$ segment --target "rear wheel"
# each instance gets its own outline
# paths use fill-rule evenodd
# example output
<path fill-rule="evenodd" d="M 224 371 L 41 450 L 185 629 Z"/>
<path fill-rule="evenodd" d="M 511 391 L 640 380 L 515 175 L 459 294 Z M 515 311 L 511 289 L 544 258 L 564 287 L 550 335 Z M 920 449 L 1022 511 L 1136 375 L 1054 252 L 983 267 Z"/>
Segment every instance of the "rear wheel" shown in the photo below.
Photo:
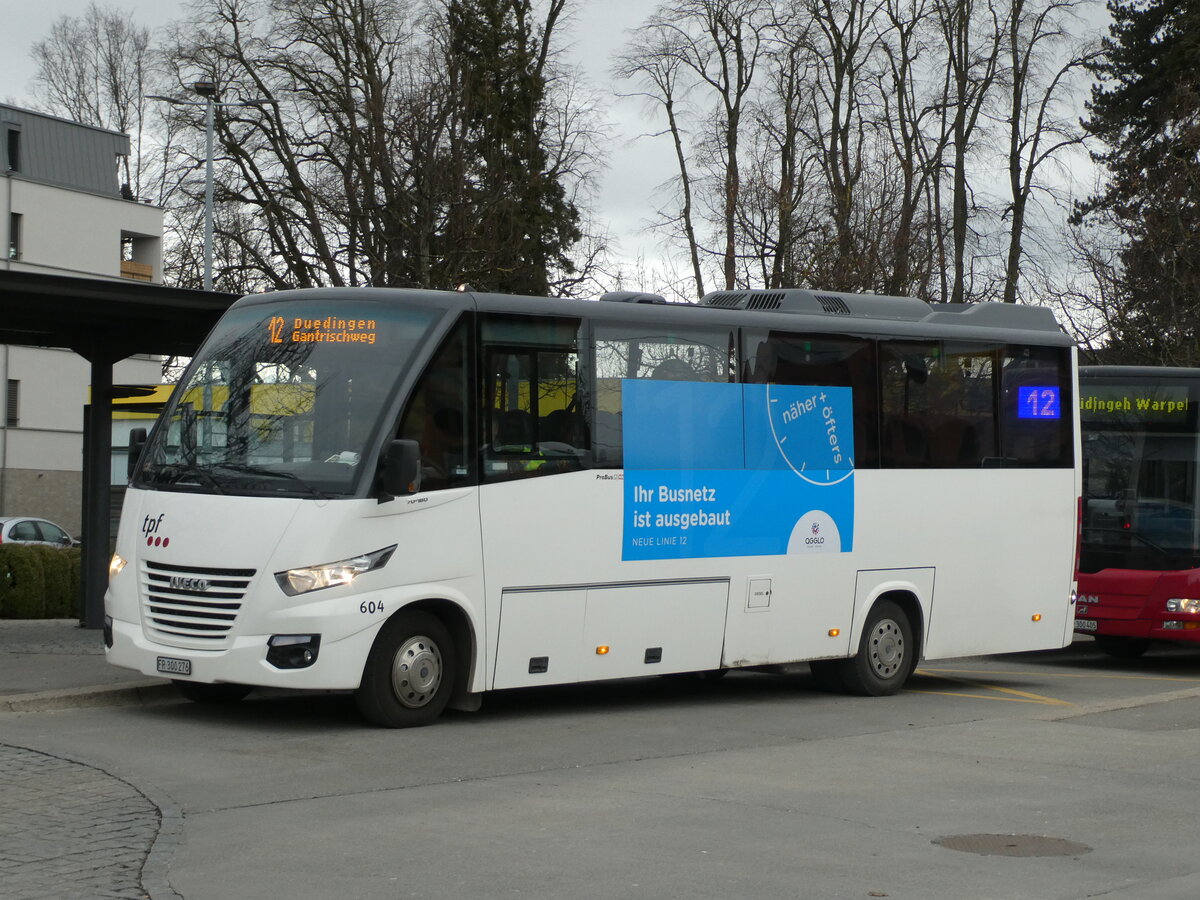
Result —
<path fill-rule="evenodd" d="M 1119 637 L 1108 635 L 1095 635 L 1096 646 L 1103 652 L 1112 657 L 1123 659 L 1133 659 L 1138 658 L 1145 654 L 1149 648 L 1151 642 L 1147 639 Z"/>
<path fill-rule="evenodd" d="M 872 609 L 866 621 L 856 657 L 838 661 L 838 672 L 848 692 L 865 696 L 881 696 L 893 694 L 900 690 L 915 666 L 915 647 L 912 637 L 912 628 L 907 614 L 892 600 L 880 600 Z"/>
<path fill-rule="evenodd" d="M 232 683 L 206 683 L 175 680 L 174 684 L 185 698 L 193 702 L 207 704 L 224 704 L 238 702 L 248 695 L 253 690 L 252 686 Z"/>
<path fill-rule="evenodd" d="M 392 728 L 421 726 L 433 722 L 447 705 L 454 686 L 456 652 L 449 632 L 437 617 L 422 611 L 401 612 L 385 624 L 376 639 L 368 658 L 356 697 L 357 706 L 364 717 L 374 724 Z"/>

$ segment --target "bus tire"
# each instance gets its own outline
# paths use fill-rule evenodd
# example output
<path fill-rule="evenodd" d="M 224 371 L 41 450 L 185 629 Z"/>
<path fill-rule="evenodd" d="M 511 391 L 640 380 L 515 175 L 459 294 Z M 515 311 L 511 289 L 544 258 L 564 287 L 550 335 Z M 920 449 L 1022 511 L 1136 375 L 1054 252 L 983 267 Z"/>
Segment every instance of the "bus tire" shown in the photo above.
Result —
<path fill-rule="evenodd" d="M 173 680 L 174 685 L 187 700 L 197 703 L 213 705 L 235 703 L 246 697 L 253 690 L 252 686 L 232 683 L 205 683 L 180 680 Z"/>
<path fill-rule="evenodd" d="M 1148 639 L 1122 637 L 1107 635 L 1095 635 L 1095 643 L 1100 650 L 1111 657 L 1122 659 L 1136 659 L 1145 654 L 1149 648 L 1151 643 Z"/>
<path fill-rule="evenodd" d="M 857 654 L 852 658 L 839 661 L 838 670 L 847 692 L 863 696 L 882 696 L 894 694 L 900 690 L 915 666 L 915 648 L 910 620 L 899 605 L 890 600 L 881 600 L 872 608 L 865 623 Z"/>
<path fill-rule="evenodd" d="M 456 651 L 449 631 L 435 615 L 419 610 L 400 612 L 384 624 L 371 649 L 355 699 L 358 709 L 365 719 L 379 726 L 395 728 L 423 726 L 435 721 L 446 706 L 453 692 L 456 666 Z"/>

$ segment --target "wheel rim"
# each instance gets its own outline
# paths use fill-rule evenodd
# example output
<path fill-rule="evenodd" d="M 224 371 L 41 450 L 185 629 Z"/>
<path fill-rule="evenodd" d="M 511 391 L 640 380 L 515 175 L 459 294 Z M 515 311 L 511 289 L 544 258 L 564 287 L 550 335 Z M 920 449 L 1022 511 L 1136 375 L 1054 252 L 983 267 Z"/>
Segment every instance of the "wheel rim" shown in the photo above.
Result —
<path fill-rule="evenodd" d="M 890 619 L 884 619 L 877 623 L 872 635 L 871 642 L 870 662 L 873 672 L 881 679 L 889 679 L 898 675 L 905 658 L 904 636 L 897 623 Z"/>
<path fill-rule="evenodd" d="M 406 707 L 414 709 L 421 708 L 432 701 L 443 679 L 443 665 L 441 653 L 436 643 L 426 636 L 418 635 L 407 639 L 397 651 L 393 659 L 391 677 L 393 691 L 398 701 Z"/>

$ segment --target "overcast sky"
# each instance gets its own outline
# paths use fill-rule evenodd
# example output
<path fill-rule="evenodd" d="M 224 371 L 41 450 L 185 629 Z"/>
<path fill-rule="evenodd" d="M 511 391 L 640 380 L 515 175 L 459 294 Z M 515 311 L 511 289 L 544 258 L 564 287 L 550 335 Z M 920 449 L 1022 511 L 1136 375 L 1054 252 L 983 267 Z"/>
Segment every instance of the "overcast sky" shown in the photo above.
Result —
<path fill-rule="evenodd" d="M 579 64 L 606 104 L 606 117 L 614 126 L 606 150 L 608 166 L 598 192 L 595 215 L 602 227 L 606 225 L 619 243 L 620 257 L 630 261 L 640 252 L 651 258 L 660 252 L 656 239 L 645 233 L 644 225 L 652 216 L 652 193 L 673 171 L 673 155 L 667 140 L 638 137 L 645 132 L 657 130 L 655 123 L 645 117 L 639 102 L 616 99 L 609 74 L 611 62 L 627 40 L 627 31 L 639 25 L 655 6 L 654 0 L 570 0 L 573 19 L 568 30 L 560 34 L 571 58 Z M 31 44 L 43 38 L 60 15 L 80 16 L 92 0 L 0 0 L 0 100 L 19 106 L 32 106 L 32 81 L 36 68 L 31 57 Z M 128 12 L 130 20 L 154 30 L 177 18 L 185 4 L 180 0 L 98 0 L 99 6 Z"/>

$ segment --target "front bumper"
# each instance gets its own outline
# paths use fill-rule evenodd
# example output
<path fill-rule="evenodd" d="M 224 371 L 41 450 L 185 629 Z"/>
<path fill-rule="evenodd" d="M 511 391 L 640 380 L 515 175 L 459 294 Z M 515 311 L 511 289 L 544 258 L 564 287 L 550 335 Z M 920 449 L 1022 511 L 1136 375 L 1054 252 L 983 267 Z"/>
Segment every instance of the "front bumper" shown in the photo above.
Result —
<path fill-rule="evenodd" d="M 1089 610 L 1088 614 L 1077 617 L 1096 622 L 1096 628 L 1081 628 L 1076 626 L 1075 633 L 1079 635 L 1104 636 L 1192 643 L 1200 643 L 1200 624 L 1193 617 L 1176 619 L 1181 625 L 1191 627 L 1166 627 L 1166 620 L 1159 620 L 1116 618 L 1106 618 L 1096 615 L 1094 610 Z"/>
<path fill-rule="evenodd" d="M 233 636 L 225 648 L 218 650 L 195 650 L 155 643 L 146 638 L 140 623 L 124 621 L 114 618 L 112 622 L 112 646 L 106 648 L 106 659 L 113 665 L 131 669 L 153 677 L 168 677 L 157 669 L 158 657 L 185 659 L 191 661 L 191 675 L 182 680 L 206 683 L 224 682 L 269 687 L 316 690 L 353 690 L 359 686 L 364 665 L 382 620 L 340 640 L 323 638 L 317 660 L 311 667 L 297 669 L 279 669 L 267 662 L 269 634 Z"/>

